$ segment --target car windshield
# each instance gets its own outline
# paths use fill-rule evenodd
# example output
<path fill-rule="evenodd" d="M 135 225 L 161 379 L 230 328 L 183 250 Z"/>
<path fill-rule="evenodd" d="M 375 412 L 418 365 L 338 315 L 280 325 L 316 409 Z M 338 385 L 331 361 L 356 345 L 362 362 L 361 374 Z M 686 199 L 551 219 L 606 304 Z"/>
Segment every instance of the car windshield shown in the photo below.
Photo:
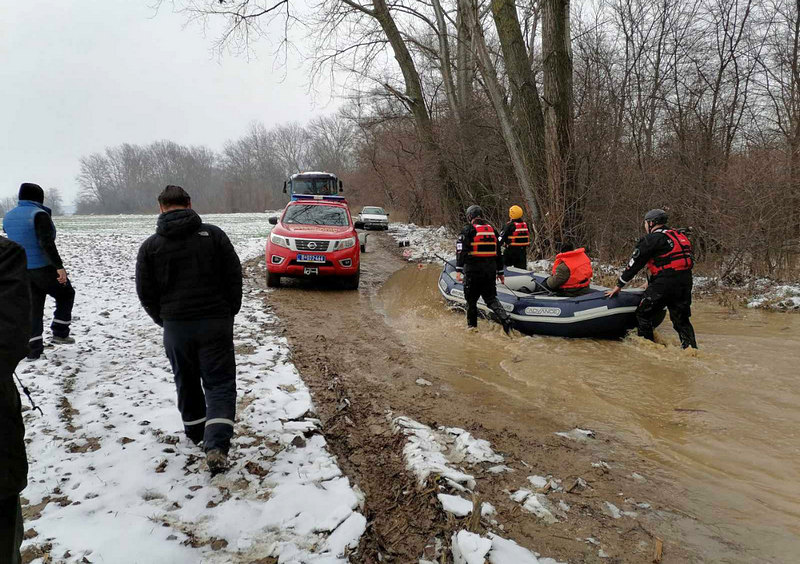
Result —
<path fill-rule="evenodd" d="M 382 208 L 378 207 L 364 207 L 361 212 L 362 214 L 366 214 L 385 215 L 385 211 Z"/>
<path fill-rule="evenodd" d="M 338 186 L 335 178 L 325 177 L 320 177 L 316 178 L 296 178 L 291 180 L 292 190 L 292 194 L 309 195 L 336 195 Z"/>
<path fill-rule="evenodd" d="M 349 221 L 345 209 L 335 206 L 311 204 L 307 205 L 292 205 L 288 207 L 284 215 L 282 222 L 286 224 L 320 225 L 329 226 L 340 226 L 345 227 L 349 225 Z"/>

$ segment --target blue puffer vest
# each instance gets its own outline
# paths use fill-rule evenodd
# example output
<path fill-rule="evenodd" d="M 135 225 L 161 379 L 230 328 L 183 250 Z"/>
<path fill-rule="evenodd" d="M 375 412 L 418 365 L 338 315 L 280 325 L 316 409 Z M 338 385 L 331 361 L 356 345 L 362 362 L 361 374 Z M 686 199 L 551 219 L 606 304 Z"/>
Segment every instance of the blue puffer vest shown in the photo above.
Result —
<path fill-rule="evenodd" d="M 50 261 L 43 251 L 37 239 L 34 221 L 35 216 L 40 213 L 47 213 L 49 217 L 52 211 L 45 206 L 36 202 L 28 200 L 20 200 L 18 206 L 6 213 L 3 222 L 3 229 L 11 240 L 21 245 L 25 250 L 28 270 L 40 268 L 50 265 Z"/>

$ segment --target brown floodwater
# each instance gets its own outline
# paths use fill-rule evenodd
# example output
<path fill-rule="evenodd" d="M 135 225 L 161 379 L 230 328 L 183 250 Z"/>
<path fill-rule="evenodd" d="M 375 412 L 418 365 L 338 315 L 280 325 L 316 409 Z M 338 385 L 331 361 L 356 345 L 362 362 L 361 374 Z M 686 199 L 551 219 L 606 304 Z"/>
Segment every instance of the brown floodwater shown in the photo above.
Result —
<path fill-rule="evenodd" d="M 658 338 L 666 347 L 631 337 L 621 341 L 579 340 L 537 336 L 507 339 L 497 325 L 480 319 L 478 333 L 468 333 L 463 313 L 448 311 L 437 289 L 439 268 L 411 265 L 393 275 L 377 295 L 388 320 L 412 349 L 425 356 L 429 369 L 454 386 L 486 393 L 487 402 L 510 396 L 556 420 L 618 435 L 639 449 L 639 454 L 665 470 L 687 491 L 689 511 L 717 530 L 721 537 L 735 542 L 744 561 L 799 562 L 800 546 L 800 316 L 742 309 L 732 312 L 707 300 L 694 303 L 693 320 L 700 348 L 696 355 L 682 350 L 668 320 L 660 327 Z"/>

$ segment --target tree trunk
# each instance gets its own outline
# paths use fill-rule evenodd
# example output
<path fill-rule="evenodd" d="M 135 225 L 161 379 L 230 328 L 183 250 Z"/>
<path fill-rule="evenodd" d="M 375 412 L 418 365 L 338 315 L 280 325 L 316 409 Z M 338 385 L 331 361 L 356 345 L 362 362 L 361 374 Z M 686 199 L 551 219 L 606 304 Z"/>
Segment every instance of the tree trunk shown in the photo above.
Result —
<path fill-rule="evenodd" d="M 546 147 L 549 196 L 554 205 L 552 209 L 554 216 L 550 223 L 553 238 L 579 239 L 582 220 L 581 202 L 576 189 L 572 148 L 573 122 L 572 59 L 570 31 L 570 0 L 545 0 L 543 6 L 543 36 L 545 141 Z"/>
<path fill-rule="evenodd" d="M 461 121 L 461 113 L 452 73 L 450 49 L 446 22 L 441 5 L 440 0 L 431 0 L 435 14 L 437 29 L 437 35 L 439 47 L 439 58 L 444 88 L 450 109 L 459 124 Z"/>
<path fill-rule="evenodd" d="M 525 158 L 523 145 L 512 122 L 511 113 L 505 100 L 505 96 L 486 44 L 482 29 L 478 20 L 476 6 L 473 0 L 460 0 L 464 17 L 470 31 L 478 65 L 485 84 L 489 97 L 499 121 L 502 135 L 506 145 L 524 199 L 532 220 L 537 222 L 540 216 L 535 187 Z"/>
<path fill-rule="evenodd" d="M 457 98 L 460 105 L 460 114 L 463 120 L 470 114 L 472 104 L 473 92 L 474 62 L 472 55 L 471 42 L 471 36 L 467 22 L 463 15 L 463 3 L 459 2 L 457 17 L 457 40 L 456 73 Z"/>
<path fill-rule="evenodd" d="M 539 95 L 518 16 L 516 5 L 513 0 L 492 0 L 491 6 L 493 17 L 500 42 L 509 79 L 512 97 L 512 114 L 514 118 L 514 126 L 528 174 L 536 199 L 541 202 L 547 183 L 547 176 L 545 150 L 544 119 Z"/>

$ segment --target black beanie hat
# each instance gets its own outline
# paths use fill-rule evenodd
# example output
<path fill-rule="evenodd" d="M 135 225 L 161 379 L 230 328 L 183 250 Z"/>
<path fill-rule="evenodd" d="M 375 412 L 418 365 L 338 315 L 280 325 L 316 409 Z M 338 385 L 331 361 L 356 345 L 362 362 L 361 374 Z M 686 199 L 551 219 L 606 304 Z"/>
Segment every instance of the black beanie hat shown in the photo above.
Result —
<path fill-rule="evenodd" d="M 38 184 L 30 183 L 22 183 L 19 192 L 19 200 L 29 200 L 43 204 L 44 198 L 44 193 L 42 188 Z"/>

